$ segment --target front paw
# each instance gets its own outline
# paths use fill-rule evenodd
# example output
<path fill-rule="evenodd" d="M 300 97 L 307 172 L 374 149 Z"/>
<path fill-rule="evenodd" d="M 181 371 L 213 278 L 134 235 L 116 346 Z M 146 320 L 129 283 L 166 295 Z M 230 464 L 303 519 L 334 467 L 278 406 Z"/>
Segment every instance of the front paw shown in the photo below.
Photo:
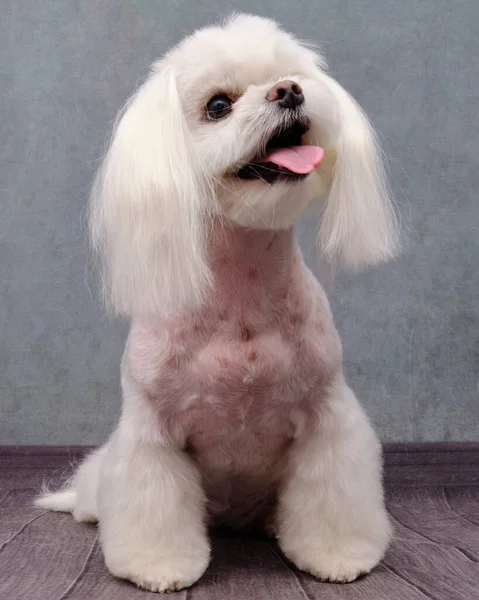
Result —
<path fill-rule="evenodd" d="M 349 559 L 333 553 L 325 553 L 318 553 L 313 557 L 299 558 L 289 557 L 299 569 L 312 575 L 321 581 L 325 582 L 344 583 L 353 582 L 359 577 L 368 573 L 378 563 L 369 564 L 363 561 Z"/>
<path fill-rule="evenodd" d="M 350 543 L 342 545 L 326 546 L 318 546 L 317 542 L 309 544 L 304 540 L 300 546 L 292 547 L 285 547 L 280 544 L 285 555 L 301 570 L 309 573 L 321 581 L 341 583 L 349 583 L 370 572 L 379 562 L 383 556 L 384 548 L 375 548 L 368 544 L 354 544 Z"/>
<path fill-rule="evenodd" d="M 119 578 L 126 579 L 143 589 L 154 592 L 170 592 L 177 591 L 190 586 L 200 579 L 209 564 L 210 557 L 209 553 L 197 555 L 160 556 L 156 557 L 151 555 L 139 556 L 134 557 L 120 565 L 106 560 L 106 564 L 111 573 Z"/>

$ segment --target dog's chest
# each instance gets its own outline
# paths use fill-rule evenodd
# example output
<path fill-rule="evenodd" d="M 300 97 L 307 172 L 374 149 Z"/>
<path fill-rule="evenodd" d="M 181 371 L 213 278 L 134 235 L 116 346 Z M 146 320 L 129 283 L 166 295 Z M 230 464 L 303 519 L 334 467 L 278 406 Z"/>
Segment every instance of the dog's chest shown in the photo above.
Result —
<path fill-rule="evenodd" d="M 245 453 L 253 448 L 264 457 L 272 449 L 283 448 L 285 441 L 293 439 L 298 426 L 314 413 L 311 398 L 317 403 L 319 390 L 337 368 L 340 358 L 335 336 L 318 327 L 314 322 L 293 312 L 280 321 L 276 327 L 262 328 L 246 320 L 231 319 L 223 323 L 221 314 L 209 325 L 205 320 L 184 325 L 177 330 L 133 328 L 127 348 L 125 366 L 129 375 L 147 402 L 153 405 L 159 421 L 158 425 L 181 443 L 202 453 L 216 446 L 223 455 L 229 454 L 228 445 L 234 447 L 234 455 L 243 443 Z"/>

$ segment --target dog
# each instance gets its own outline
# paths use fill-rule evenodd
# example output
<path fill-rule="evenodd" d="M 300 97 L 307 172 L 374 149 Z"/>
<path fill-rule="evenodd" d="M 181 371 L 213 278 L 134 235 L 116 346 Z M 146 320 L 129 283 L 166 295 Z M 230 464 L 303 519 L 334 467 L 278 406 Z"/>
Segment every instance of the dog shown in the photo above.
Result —
<path fill-rule="evenodd" d="M 283 554 L 300 569 L 323 581 L 350 582 L 374 569 L 386 551 L 392 532 L 383 497 L 381 447 L 372 427 L 343 376 L 341 345 L 323 289 L 304 263 L 294 236 L 294 224 L 314 202 L 318 208 L 318 243 L 321 254 L 333 265 L 356 269 L 393 258 L 398 247 L 398 228 L 374 131 L 359 105 L 326 71 L 325 62 L 314 47 L 300 42 L 270 19 L 237 13 L 223 23 L 196 31 L 154 64 L 148 77 L 120 113 L 108 151 L 93 186 L 90 218 L 92 243 L 101 264 L 104 298 L 113 310 L 132 319 L 121 367 L 123 406 L 118 426 L 105 445 L 89 454 L 64 489 L 38 497 L 36 506 L 71 513 L 76 521 L 97 521 L 106 566 L 112 574 L 152 591 L 165 592 L 189 587 L 203 575 L 210 561 L 209 526 L 262 527 L 276 537 Z"/>

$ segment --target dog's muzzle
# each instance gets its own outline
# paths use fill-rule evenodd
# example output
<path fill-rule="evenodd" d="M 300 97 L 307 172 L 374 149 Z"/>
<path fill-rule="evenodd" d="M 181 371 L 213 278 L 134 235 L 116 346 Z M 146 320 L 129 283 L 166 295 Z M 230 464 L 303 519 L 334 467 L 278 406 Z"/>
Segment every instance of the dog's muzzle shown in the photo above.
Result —
<path fill-rule="evenodd" d="M 236 177 L 246 180 L 262 180 L 267 183 L 274 183 L 280 181 L 287 181 L 294 182 L 305 178 L 318 167 L 324 157 L 324 150 L 319 146 L 302 145 L 303 137 L 309 128 L 309 121 L 297 119 L 289 128 L 281 128 L 271 137 L 266 145 L 265 150 L 249 161 L 235 173 Z M 291 89 L 291 94 L 286 93 L 281 97 L 283 87 L 278 90 L 279 83 L 267 93 L 273 98 L 275 94 L 279 94 L 278 99 L 269 101 L 278 102 L 284 99 L 287 104 L 297 102 L 298 98 L 292 100 L 291 98 L 297 97 L 299 89 L 303 103 L 302 89 L 298 86 L 295 92 Z M 296 85 L 292 82 L 281 82 L 281 84 L 290 83 Z"/>

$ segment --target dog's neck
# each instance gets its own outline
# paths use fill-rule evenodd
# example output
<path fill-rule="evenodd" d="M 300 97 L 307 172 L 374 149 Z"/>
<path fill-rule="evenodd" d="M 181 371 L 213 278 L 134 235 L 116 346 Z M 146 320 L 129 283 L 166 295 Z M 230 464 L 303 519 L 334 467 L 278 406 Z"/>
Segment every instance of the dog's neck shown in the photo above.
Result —
<path fill-rule="evenodd" d="M 292 281 L 295 269 L 300 260 L 300 254 L 295 242 L 293 228 L 286 230 L 262 230 L 228 226 L 217 226 L 211 233 L 209 245 L 209 259 L 215 282 L 215 301 L 222 304 L 230 303 L 237 304 L 258 304 L 272 298 L 281 299 L 287 293 Z"/>

